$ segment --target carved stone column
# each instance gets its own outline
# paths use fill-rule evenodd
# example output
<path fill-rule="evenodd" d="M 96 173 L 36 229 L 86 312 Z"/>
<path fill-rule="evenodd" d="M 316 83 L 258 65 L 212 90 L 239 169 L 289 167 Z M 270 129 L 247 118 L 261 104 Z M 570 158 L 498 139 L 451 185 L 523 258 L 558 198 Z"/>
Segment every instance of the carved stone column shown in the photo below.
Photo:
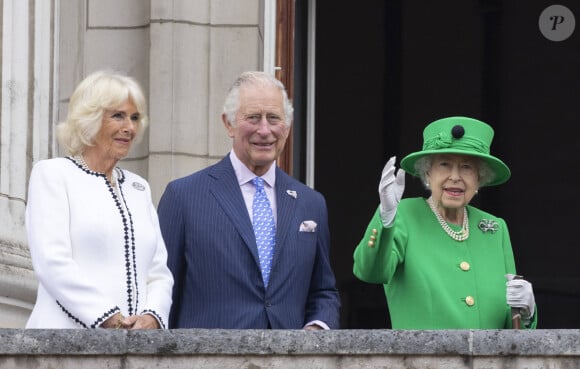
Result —
<path fill-rule="evenodd" d="M 35 300 L 36 285 L 28 252 L 24 222 L 28 176 L 34 159 L 46 157 L 50 148 L 51 81 L 52 51 L 52 21 L 54 6 L 53 1 L 35 2 L 12 0 L 3 0 L 2 5 L 2 42 L 1 46 L 2 76 L 2 83 L 0 127 L 0 327 L 20 327 L 24 325 Z"/>

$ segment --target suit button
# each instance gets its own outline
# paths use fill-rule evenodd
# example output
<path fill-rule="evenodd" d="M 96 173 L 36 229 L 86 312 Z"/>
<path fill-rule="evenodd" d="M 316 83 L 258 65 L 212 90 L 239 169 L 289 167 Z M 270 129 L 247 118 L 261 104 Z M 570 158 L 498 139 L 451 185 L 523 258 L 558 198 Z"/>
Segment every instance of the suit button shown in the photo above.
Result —
<path fill-rule="evenodd" d="M 266 307 L 271 307 L 271 302 L 270 301 L 266 301 L 265 304 Z"/>
<path fill-rule="evenodd" d="M 460 266 L 461 270 L 466 271 L 470 270 L 470 264 L 468 262 L 464 261 L 460 263 Z"/>
<path fill-rule="evenodd" d="M 475 304 L 475 300 L 474 299 L 472 296 L 467 296 L 465 299 L 465 303 L 469 306 L 473 306 Z"/>
<path fill-rule="evenodd" d="M 378 233 L 377 229 L 374 229 L 373 227 L 372 231 L 373 235 L 376 235 Z"/>
<path fill-rule="evenodd" d="M 372 240 L 368 242 L 368 246 L 371 248 L 373 248 L 375 244 L 374 241 L 373 242 Z"/>

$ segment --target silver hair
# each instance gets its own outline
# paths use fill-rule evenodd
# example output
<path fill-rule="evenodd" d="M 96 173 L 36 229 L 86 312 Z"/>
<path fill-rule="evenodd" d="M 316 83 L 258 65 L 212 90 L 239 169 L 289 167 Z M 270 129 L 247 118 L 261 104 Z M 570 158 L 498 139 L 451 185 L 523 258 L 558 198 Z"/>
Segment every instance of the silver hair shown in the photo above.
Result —
<path fill-rule="evenodd" d="M 479 186 L 483 187 L 491 182 L 495 179 L 495 173 L 485 161 L 478 157 L 474 157 L 477 161 L 478 172 Z M 431 167 L 432 163 L 432 155 L 424 155 L 415 162 L 414 167 L 417 174 L 420 178 L 425 187 L 427 188 L 427 180 L 426 176 Z"/>
<path fill-rule="evenodd" d="M 70 99 L 67 117 L 65 121 L 59 123 L 56 128 L 56 133 L 59 144 L 65 148 L 69 155 L 77 155 L 82 153 L 86 147 L 94 145 L 94 140 L 102 125 L 103 115 L 106 110 L 113 110 L 127 101 L 132 101 L 139 112 L 140 118 L 136 128 L 136 141 L 140 140 L 148 123 L 146 98 L 141 87 L 135 79 L 112 71 L 96 71 L 88 76 L 77 86 Z"/>
<path fill-rule="evenodd" d="M 239 76 L 230 88 L 226 96 L 223 107 L 223 111 L 231 125 L 235 125 L 235 118 L 240 106 L 240 90 L 243 85 L 269 85 L 277 87 L 281 91 L 283 99 L 283 106 L 285 117 L 285 123 L 288 127 L 291 125 L 293 118 L 293 107 L 289 99 L 285 88 L 281 81 L 275 78 L 275 76 L 259 71 L 246 71 Z"/>

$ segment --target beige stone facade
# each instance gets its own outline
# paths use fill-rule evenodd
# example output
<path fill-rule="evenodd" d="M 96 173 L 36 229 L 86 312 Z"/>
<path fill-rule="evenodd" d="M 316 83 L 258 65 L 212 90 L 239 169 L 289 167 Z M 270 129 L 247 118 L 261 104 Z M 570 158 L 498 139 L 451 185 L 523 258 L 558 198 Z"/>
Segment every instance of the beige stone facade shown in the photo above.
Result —
<path fill-rule="evenodd" d="M 272 24 L 274 0 L 57 0 L 35 1 L 5 0 L 0 2 L 2 15 L 2 40 L 1 49 L 2 79 L 0 139 L 0 328 L 22 328 L 34 303 L 36 285 L 27 248 L 24 219 L 28 178 L 32 165 L 38 160 L 63 155 L 54 139 L 54 127 L 66 114 L 68 99 L 76 84 L 90 72 L 104 68 L 118 70 L 137 78 L 149 95 L 150 128 L 144 139 L 123 162 L 122 166 L 148 178 L 156 204 L 169 180 L 203 168 L 219 160 L 230 149 L 230 142 L 221 123 L 221 106 L 227 87 L 242 70 L 270 70 L 272 29 L 263 25 Z"/>

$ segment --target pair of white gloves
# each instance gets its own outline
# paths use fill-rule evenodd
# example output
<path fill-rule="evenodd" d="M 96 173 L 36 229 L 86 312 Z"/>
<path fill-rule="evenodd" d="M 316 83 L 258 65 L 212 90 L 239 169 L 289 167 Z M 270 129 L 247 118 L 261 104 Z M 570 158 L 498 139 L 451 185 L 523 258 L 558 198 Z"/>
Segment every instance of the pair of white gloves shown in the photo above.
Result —
<path fill-rule="evenodd" d="M 399 202 L 401 200 L 405 185 L 405 171 L 401 168 L 396 172 L 395 165 L 396 157 L 392 156 L 388 161 L 383 169 L 378 189 L 380 200 L 380 215 L 383 226 L 387 228 L 392 227 Z M 506 284 L 507 288 L 506 296 L 507 304 L 515 308 L 519 308 L 523 321 L 529 321 L 534 313 L 535 302 L 534 295 L 531 283 L 522 279 L 514 279 L 514 275 L 508 273 L 506 277 L 508 280 Z"/>

